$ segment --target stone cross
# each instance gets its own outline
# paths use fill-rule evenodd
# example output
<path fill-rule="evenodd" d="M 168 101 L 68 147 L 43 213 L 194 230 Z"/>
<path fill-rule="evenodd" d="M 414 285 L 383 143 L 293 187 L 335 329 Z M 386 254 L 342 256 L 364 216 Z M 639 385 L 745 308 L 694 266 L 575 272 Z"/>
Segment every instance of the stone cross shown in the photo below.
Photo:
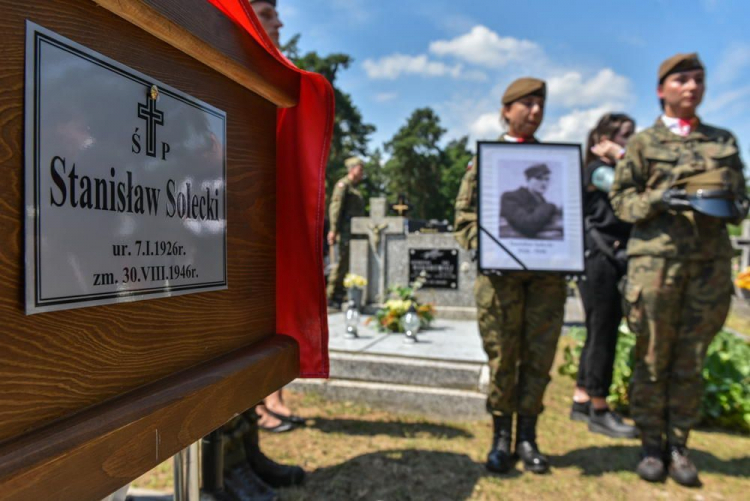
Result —
<path fill-rule="evenodd" d="M 386 300 L 385 288 L 387 265 L 385 248 L 388 235 L 403 235 L 406 230 L 406 217 L 386 217 L 387 203 L 385 198 L 370 198 L 370 217 L 356 217 L 351 219 L 351 231 L 353 235 L 366 235 L 368 239 L 367 252 L 368 256 L 366 270 L 368 282 L 373 283 L 373 279 L 377 279 L 377 288 L 368 286 L 368 291 L 374 291 L 377 297 L 375 299 L 380 302 Z M 353 273 L 362 266 L 350 266 Z M 356 247 L 352 247 L 352 259 L 355 259 L 354 252 Z"/>

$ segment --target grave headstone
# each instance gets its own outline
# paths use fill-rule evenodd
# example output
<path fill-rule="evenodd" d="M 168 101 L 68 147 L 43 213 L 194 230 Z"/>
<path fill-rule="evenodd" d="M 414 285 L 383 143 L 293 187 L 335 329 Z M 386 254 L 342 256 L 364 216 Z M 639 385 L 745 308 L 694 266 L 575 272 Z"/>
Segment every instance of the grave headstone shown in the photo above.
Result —
<path fill-rule="evenodd" d="M 386 217 L 386 199 L 373 197 L 370 201 L 371 217 L 352 218 L 352 234 L 367 236 L 367 240 L 356 240 L 351 243 L 350 272 L 366 277 L 368 284 L 364 300 L 367 306 L 364 311 L 371 311 L 386 299 L 387 290 L 390 286 L 411 284 L 419 274 L 424 272 L 426 280 L 418 295 L 422 301 L 434 303 L 440 317 L 474 319 L 476 314 L 473 292 L 473 287 L 476 276 L 476 265 L 469 252 L 460 247 L 447 227 L 428 233 L 411 233 L 412 222 L 403 217 Z"/>

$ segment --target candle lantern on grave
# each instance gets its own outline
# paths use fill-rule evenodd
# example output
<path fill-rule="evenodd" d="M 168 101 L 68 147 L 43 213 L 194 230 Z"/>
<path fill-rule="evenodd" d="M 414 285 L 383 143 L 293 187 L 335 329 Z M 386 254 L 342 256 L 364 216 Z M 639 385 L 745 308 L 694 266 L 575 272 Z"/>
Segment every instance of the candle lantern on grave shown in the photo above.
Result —
<path fill-rule="evenodd" d="M 358 335 L 357 326 L 359 319 L 359 313 L 357 305 L 354 301 L 350 300 L 347 305 L 347 308 L 345 314 L 345 318 L 346 332 L 345 337 L 350 339 L 354 339 L 359 337 Z"/>
<path fill-rule="evenodd" d="M 412 304 L 404 315 L 401 320 L 402 326 L 404 328 L 405 334 L 404 342 L 411 344 L 417 342 L 417 333 L 421 325 L 421 322 L 418 314 L 413 304 Z"/>

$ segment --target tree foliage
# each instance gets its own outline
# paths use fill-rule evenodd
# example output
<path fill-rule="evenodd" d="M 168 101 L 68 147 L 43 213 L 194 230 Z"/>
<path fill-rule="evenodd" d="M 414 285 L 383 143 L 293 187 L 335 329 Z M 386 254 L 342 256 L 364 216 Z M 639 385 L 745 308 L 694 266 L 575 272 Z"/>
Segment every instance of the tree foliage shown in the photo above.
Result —
<path fill-rule="evenodd" d="M 450 142 L 443 150 L 439 144 L 446 130 L 440 125 L 440 119 L 431 108 L 421 108 L 414 111 L 407 121 L 385 145 L 385 151 L 391 155 L 383 169 L 387 184 L 387 191 L 393 198 L 402 192 L 413 206 L 409 216 L 416 219 L 424 219 L 453 220 L 453 204 L 463 175 L 471 155 L 467 148 L 468 138 L 464 137 Z"/>
<path fill-rule="evenodd" d="M 316 52 L 312 51 L 301 55 L 298 47 L 300 35 L 296 35 L 282 47 L 282 51 L 287 55 L 298 68 L 322 74 L 332 85 L 335 98 L 335 111 L 333 135 L 329 160 L 326 173 L 327 192 L 329 196 L 336 181 L 345 175 L 346 171 L 344 164 L 345 159 L 354 155 L 366 156 L 368 152 L 368 145 L 369 137 L 375 130 L 375 126 L 364 122 L 361 112 L 354 104 L 350 95 L 336 86 L 336 78 L 339 70 L 348 68 L 353 61 L 349 55 L 342 53 L 337 53 L 321 56 Z"/>
<path fill-rule="evenodd" d="M 399 194 L 404 194 L 412 207 L 409 217 L 420 219 L 452 220 L 454 200 L 471 154 L 466 137 L 451 141 L 442 149 L 440 145 L 446 130 L 441 126 L 439 116 L 431 108 L 420 108 L 413 112 L 403 127 L 384 145 L 384 152 L 379 149 L 375 149 L 366 162 L 366 177 L 359 188 L 368 203 L 370 197 L 386 195 L 394 202 Z M 329 196 L 336 181 L 346 174 L 345 159 L 354 155 L 368 156 L 370 137 L 375 130 L 374 125 L 365 122 L 361 113 L 349 94 L 337 87 L 336 79 L 340 70 L 349 68 L 353 61 L 349 54 L 337 53 L 322 56 L 313 51 L 301 54 L 299 48 L 299 35 L 295 35 L 289 42 L 282 47 L 282 51 L 300 68 L 322 74 L 333 85 L 336 111 L 330 155 L 326 173 L 327 191 Z M 389 159 L 384 162 L 384 153 Z"/>

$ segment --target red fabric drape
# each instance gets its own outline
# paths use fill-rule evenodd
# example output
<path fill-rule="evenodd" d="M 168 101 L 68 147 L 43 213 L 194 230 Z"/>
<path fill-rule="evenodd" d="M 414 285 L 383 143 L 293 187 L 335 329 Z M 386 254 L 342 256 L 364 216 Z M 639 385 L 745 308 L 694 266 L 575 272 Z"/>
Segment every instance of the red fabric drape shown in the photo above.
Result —
<path fill-rule="evenodd" d="M 292 108 L 278 109 L 276 137 L 277 141 L 276 162 L 277 166 L 276 247 L 276 333 L 292 336 L 299 343 L 301 377 L 329 377 L 327 308 L 323 271 L 323 254 L 324 180 L 332 133 L 334 112 L 333 90 L 329 82 L 319 74 L 299 70 L 280 53 L 266 33 L 246 0 L 207 0 L 245 30 L 283 64 L 297 71 L 301 78 L 298 106 Z"/>

